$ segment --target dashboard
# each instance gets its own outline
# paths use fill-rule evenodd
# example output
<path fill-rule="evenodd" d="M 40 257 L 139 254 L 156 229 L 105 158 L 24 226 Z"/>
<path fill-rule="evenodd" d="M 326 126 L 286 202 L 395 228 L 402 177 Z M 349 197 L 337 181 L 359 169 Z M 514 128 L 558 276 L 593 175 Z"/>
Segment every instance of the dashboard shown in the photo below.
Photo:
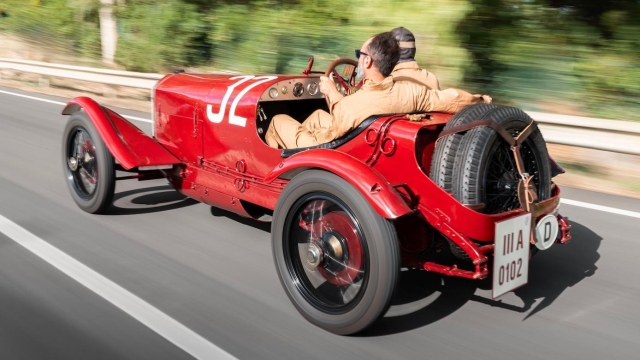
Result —
<path fill-rule="evenodd" d="M 277 82 L 268 88 L 262 95 L 259 100 L 260 102 L 269 101 L 281 101 L 307 99 L 323 99 L 324 95 L 319 90 L 319 78 L 315 77 L 304 77 L 302 78 L 285 80 Z"/>

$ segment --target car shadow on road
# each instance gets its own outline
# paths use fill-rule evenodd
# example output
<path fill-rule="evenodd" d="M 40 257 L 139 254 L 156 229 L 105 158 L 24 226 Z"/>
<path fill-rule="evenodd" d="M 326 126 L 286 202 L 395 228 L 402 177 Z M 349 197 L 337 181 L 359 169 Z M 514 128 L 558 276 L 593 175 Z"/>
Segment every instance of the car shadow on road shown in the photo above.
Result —
<path fill-rule="evenodd" d="M 528 284 L 513 293 L 523 302 L 522 306 L 509 304 L 498 299 L 491 299 L 491 278 L 480 281 L 451 277 L 415 270 L 401 272 L 399 288 L 392 302 L 392 306 L 385 316 L 359 335 L 364 337 L 381 336 L 404 332 L 429 325 L 449 316 L 464 306 L 467 302 L 472 301 L 506 310 L 525 314 L 523 321 L 547 308 L 567 289 L 575 285 L 596 272 L 597 268 L 596 264 L 600 257 L 598 251 L 602 238 L 588 228 L 571 220 L 573 241 L 564 245 L 556 245 L 546 251 L 541 251 L 531 259 Z"/>
<path fill-rule="evenodd" d="M 229 211 L 214 207 L 211 207 L 211 214 L 216 217 L 225 217 L 236 222 L 249 226 L 262 231 L 270 233 L 271 231 L 271 222 L 265 222 L 245 217 Z"/>
<path fill-rule="evenodd" d="M 116 193 L 111 206 L 105 213 L 105 215 L 129 215 L 151 213 L 166 211 L 185 207 L 197 204 L 200 202 L 185 196 L 174 189 L 169 185 L 159 186 L 135 189 Z"/>

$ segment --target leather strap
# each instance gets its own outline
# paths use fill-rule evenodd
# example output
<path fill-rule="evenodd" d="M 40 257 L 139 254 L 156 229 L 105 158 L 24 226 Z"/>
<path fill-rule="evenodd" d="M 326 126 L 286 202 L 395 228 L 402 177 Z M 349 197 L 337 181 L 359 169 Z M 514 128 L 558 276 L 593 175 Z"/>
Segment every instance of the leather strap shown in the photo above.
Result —
<path fill-rule="evenodd" d="M 520 144 L 516 144 L 516 145 L 511 147 L 514 157 L 516 165 L 517 170 L 521 177 L 526 173 L 524 167 L 522 158 L 519 149 L 520 151 Z"/>
<path fill-rule="evenodd" d="M 477 127 L 486 126 L 491 128 L 495 131 L 511 146 L 515 146 L 520 144 L 537 129 L 537 124 L 535 121 L 531 121 L 523 131 L 515 138 L 498 123 L 490 119 L 484 119 L 478 120 L 469 123 L 463 124 L 444 130 L 439 134 L 438 139 L 453 134 L 467 131 Z"/>
<path fill-rule="evenodd" d="M 415 48 L 415 42 L 411 41 L 399 41 L 398 44 L 400 48 Z"/>
<path fill-rule="evenodd" d="M 531 133 L 537 129 L 537 124 L 535 121 L 531 121 L 527 126 L 515 139 L 518 144 L 521 144 Z"/>
<path fill-rule="evenodd" d="M 518 184 L 518 199 L 523 209 L 524 209 L 528 212 L 531 212 L 533 208 L 532 206 L 537 200 L 537 192 L 535 186 L 532 182 L 533 176 L 529 176 L 525 179 L 521 179 Z"/>
<path fill-rule="evenodd" d="M 485 119 L 481 120 L 477 120 L 466 124 L 462 124 L 445 130 L 440 133 L 438 139 L 453 134 L 467 131 L 477 127 L 486 126 L 491 128 L 495 131 L 511 146 L 515 146 L 516 140 L 498 123 L 490 119 Z"/>

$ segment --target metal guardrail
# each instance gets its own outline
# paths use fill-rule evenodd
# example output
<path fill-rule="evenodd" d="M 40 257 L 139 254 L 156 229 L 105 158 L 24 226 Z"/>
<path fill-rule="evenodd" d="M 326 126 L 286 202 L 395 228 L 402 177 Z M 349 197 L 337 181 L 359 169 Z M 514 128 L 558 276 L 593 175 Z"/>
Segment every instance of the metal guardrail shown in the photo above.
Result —
<path fill-rule="evenodd" d="M 640 122 L 601 119 L 526 111 L 530 116 L 537 121 L 545 139 L 549 143 L 574 146 L 634 155 L 640 155 Z M 151 89 L 159 78 L 163 78 L 162 74 L 143 73 L 92 68 L 22 60 L 0 58 L 0 68 L 12 69 L 17 71 L 103 83 L 114 85 L 147 89 Z"/>
<path fill-rule="evenodd" d="M 537 122 L 545 140 L 549 143 L 574 146 L 634 155 L 640 155 L 640 122 L 592 118 L 525 111 Z"/>
<path fill-rule="evenodd" d="M 122 86 L 127 86 L 136 88 L 151 89 L 156 82 L 164 76 L 160 74 L 133 72 L 103 69 L 58 64 L 42 62 L 0 58 L 0 68 L 11 69 L 18 71 L 39 74 L 49 76 L 53 76 L 101 83 Z"/>

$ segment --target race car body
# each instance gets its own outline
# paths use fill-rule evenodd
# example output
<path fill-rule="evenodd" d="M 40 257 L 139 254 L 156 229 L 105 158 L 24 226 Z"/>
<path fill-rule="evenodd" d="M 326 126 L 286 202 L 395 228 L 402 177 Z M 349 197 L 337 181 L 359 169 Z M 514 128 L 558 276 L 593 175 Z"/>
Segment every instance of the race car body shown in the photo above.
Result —
<path fill-rule="evenodd" d="M 264 137 L 274 114 L 286 114 L 301 121 L 317 109 L 328 109 L 310 64 L 303 76 L 273 75 L 168 74 L 152 89 L 153 136 L 145 134 L 121 116 L 85 97 L 72 100 L 62 112 L 71 116 L 65 132 L 62 155 L 66 178 L 73 198 L 83 210 L 93 213 L 107 212 L 112 200 L 115 180 L 135 178 L 142 180 L 165 177 L 177 191 L 206 204 L 262 221 L 272 221 L 272 249 L 278 275 L 292 303 L 310 322 L 338 334 L 351 334 L 366 328 L 386 311 L 397 284 L 400 268 L 405 267 L 480 280 L 493 274 L 494 297 L 526 284 L 530 254 L 570 240 L 569 224 L 558 212 L 560 189 L 551 180 L 552 172 L 562 172 L 548 156 L 544 141 L 533 120 L 518 109 L 485 104 L 472 106 L 455 115 L 436 113 L 415 115 L 400 114 L 371 116 L 350 133 L 327 144 L 298 149 L 276 149 L 267 145 Z M 334 74 L 345 95 L 355 89 L 355 62 L 343 59 L 331 65 L 325 74 Z M 135 174 L 117 179 L 114 170 L 127 171 Z M 444 254 L 454 254 L 453 262 Z"/>

